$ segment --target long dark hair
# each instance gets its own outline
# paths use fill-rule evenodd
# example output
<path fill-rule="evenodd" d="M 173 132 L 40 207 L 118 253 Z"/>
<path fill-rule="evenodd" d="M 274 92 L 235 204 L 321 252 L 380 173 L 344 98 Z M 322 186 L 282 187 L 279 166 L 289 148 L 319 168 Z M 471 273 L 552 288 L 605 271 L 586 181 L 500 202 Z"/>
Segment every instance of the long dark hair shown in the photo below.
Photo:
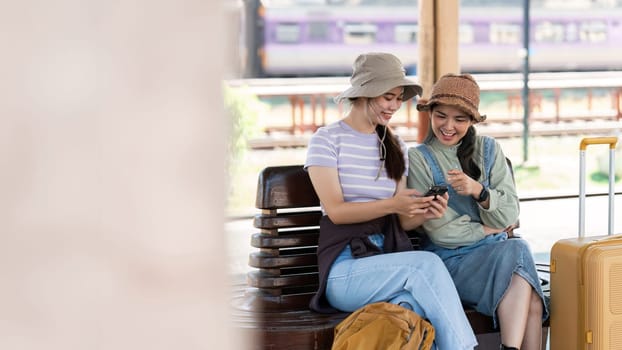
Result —
<path fill-rule="evenodd" d="M 406 167 L 403 153 L 397 138 L 388 126 L 377 124 L 375 130 L 378 135 L 379 140 L 381 141 L 386 127 L 386 135 L 383 142 L 386 149 L 385 164 L 385 168 L 387 172 L 387 176 L 397 182 L 401 179 L 405 171 Z"/>
<path fill-rule="evenodd" d="M 466 134 L 463 138 L 461 143 L 457 151 L 457 156 L 463 171 L 465 173 L 470 177 L 477 181 L 478 181 L 481 174 L 481 169 L 477 165 L 474 160 L 475 147 L 476 133 L 476 129 L 472 124 L 468 129 Z"/>

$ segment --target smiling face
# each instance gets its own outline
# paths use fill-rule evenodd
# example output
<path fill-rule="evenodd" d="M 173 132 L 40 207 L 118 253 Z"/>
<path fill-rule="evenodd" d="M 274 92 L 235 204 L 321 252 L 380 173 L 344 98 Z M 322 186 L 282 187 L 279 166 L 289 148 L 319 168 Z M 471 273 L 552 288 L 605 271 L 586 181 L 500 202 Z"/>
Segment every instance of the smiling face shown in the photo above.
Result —
<path fill-rule="evenodd" d="M 460 109 L 452 106 L 439 104 L 433 107 L 431 111 L 431 127 L 434 134 L 441 143 L 448 146 L 456 145 L 466 134 L 470 126 L 474 124 L 473 118 Z"/>
<path fill-rule="evenodd" d="M 373 122 L 382 125 L 387 125 L 395 112 L 401 107 L 403 99 L 403 87 L 397 87 L 392 89 L 380 96 L 368 99 L 368 111 L 370 119 Z"/>

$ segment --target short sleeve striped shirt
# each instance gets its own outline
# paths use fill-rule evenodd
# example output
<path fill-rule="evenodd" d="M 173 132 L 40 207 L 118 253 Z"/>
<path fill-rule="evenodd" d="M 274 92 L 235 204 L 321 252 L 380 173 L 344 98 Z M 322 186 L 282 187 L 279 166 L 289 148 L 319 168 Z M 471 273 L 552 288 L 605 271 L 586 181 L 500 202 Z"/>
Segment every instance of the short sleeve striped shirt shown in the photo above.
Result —
<path fill-rule="evenodd" d="M 380 176 L 376 181 L 376 176 L 381 163 L 379 159 L 379 140 L 375 133 L 367 134 L 361 133 L 353 129 L 346 123 L 342 121 L 338 121 L 329 125 L 319 128 L 311 138 L 309 143 L 305 165 L 305 169 L 311 166 L 319 166 L 337 168 L 345 202 L 363 202 L 393 197 L 396 189 L 396 182 L 387 177 L 386 169 L 382 169 Z M 403 152 L 406 166 L 408 167 L 407 151 L 405 143 L 398 137 L 399 142 Z M 408 173 L 407 168 L 404 175 Z"/>

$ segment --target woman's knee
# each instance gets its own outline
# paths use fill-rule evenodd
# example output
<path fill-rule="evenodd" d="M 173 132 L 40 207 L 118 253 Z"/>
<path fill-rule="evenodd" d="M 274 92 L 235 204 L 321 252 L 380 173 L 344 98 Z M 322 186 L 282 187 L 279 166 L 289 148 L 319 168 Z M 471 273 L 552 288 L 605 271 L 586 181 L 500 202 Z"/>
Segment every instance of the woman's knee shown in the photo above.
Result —
<path fill-rule="evenodd" d="M 543 307 L 542 300 L 538 294 L 539 293 L 535 292 L 532 288 L 531 294 L 531 298 L 529 308 L 529 313 L 541 316 L 543 313 Z"/>
<path fill-rule="evenodd" d="M 531 256 L 531 251 L 529 246 L 524 240 L 520 239 L 510 239 L 504 242 L 504 249 L 500 252 L 504 259 L 505 260 L 511 260 L 515 261 L 521 259 L 529 259 Z"/>
<path fill-rule="evenodd" d="M 436 254 L 431 252 L 425 251 L 411 251 L 407 252 L 395 253 L 395 261 L 399 261 L 405 265 L 418 266 L 423 266 L 428 269 L 432 269 L 441 267 L 445 269 L 444 261 Z"/>
<path fill-rule="evenodd" d="M 400 270 L 408 273 L 401 275 L 404 276 L 414 276 L 418 279 L 429 279 L 444 283 L 445 281 L 453 283 L 449 272 L 442 259 L 435 253 L 424 251 L 417 251 L 415 252 L 409 252 L 408 258 L 402 257 L 399 263 L 399 268 L 396 266 L 393 267 L 394 272 Z M 416 273 L 413 275 L 410 273 Z"/>
<path fill-rule="evenodd" d="M 530 252 L 530 248 L 528 244 L 525 240 L 521 239 L 509 239 L 503 242 L 505 243 L 507 247 L 510 247 L 508 249 L 514 250 L 520 252 Z"/>
<path fill-rule="evenodd" d="M 446 271 L 447 269 L 442 259 L 436 254 L 431 252 L 425 251 L 418 251 L 418 257 L 416 258 L 420 259 L 426 263 L 428 269 L 435 270 L 441 270 Z"/>

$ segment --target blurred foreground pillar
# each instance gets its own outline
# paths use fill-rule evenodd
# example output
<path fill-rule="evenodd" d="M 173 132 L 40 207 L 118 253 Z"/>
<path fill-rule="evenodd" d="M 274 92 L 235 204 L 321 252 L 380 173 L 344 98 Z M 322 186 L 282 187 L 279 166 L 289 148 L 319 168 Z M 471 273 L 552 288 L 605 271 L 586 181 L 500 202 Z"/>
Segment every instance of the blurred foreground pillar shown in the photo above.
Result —
<path fill-rule="evenodd" d="M 28 0 L 6 4 L 0 15 L 3 51 L 0 61 L 0 197 L 0 348 L 25 350 L 146 349 L 241 349 L 244 344 L 230 332 L 224 227 L 226 123 L 221 92 L 221 72 L 225 71 L 222 1 L 161 0 L 120 2 L 59 0 L 49 2 Z"/>
<path fill-rule="evenodd" d="M 422 98 L 429 99 L 433 84 L 445 73 L 460 73 L 459 58 L 458 33 L 459 23 L 459 0 L 419 0 L 419 27 L 418 40 L 419 52 L 417 72 L 418 79 L 423 88 L 423 94 Z M 428 113 L 419 113 L 418 128 L 418 143 L 424 139 L 429 127 Z"/>

